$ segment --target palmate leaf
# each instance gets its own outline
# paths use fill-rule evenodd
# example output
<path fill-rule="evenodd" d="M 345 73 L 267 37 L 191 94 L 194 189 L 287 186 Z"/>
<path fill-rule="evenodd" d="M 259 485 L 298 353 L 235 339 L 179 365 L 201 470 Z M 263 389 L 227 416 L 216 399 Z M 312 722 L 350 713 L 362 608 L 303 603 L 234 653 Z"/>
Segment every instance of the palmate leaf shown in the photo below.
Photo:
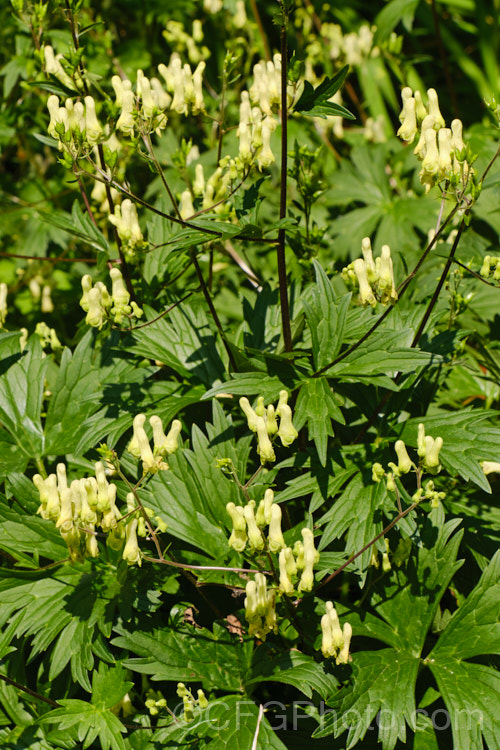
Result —
<path fill-rule="evenodd" d="M 455 746 L 463 750 L 483 750 L 482 734 L 489 748 L 500 746 L 500 727 L 498 721 L 498 696 L 500 692 L 500 675 L 491 667 L 461 661 L 466 658 L 492 654 L 500 654 L 500 624 L 498 620 L 498 603 L 500 599 L 500 551 L 498 551 L 488 565 L 476 587 L 453 615 L 434 648 L 425 660 L 433 674 L 450 714 Z"/>
<path fill-rule="evenodd" d="M 121 648 L 126 648 L 138 657 L 131 657 L 123 661 L 123 666 L 136 672 L 152 675 L 151 679 L 188 682 L 200 681 L 207 690 L 217 689 L 229 692 L 243 690 L 245 678 L 250 664 L 253 648 L 253 641 L 248 639 L 241 643 L 223 627 L 215 624 L 213 633 L 207 629 L 181 628 L 177 626 L 175 630 L 164 628 L 148 632 L 129 630 L 124 626 L 118 626 L 114 629 L 121 635 L 113 639 L 112 643 Z"/>
<path fill-rule="evenodd" d="M 0 339 L 1 350 L 6 358 L 2 363 L 0 378 L 0 420 L 17 444 L 19 451 L 29 457 L 39 457 L 43 454 L 44 436 L 40 419 L 44 387 L 44 378 L 48 363 L 48 358 L 44 357 L 39 337 L 35 335 L 30 337 L 22 354 L 10 354 L 14 338 L 9 334 L 6 340 Z"/>
<path fill-rule="evenodd" d="M 491 488 L 479 464 L 483 460 L 499 461 L 500 452 L 500 428 L 485 424 L 485 420 L 498 419 L 498 412 L 493 410 L 473 409 L 463 409 L 458 412 L 444 411 L 434 416 L 409 420 L 403 424 L 399 436 L 408 446 L 417 447 L 418 424 L 423 422 L 427 434 L 435 438 L 439 436 L 443 438 L 443 447 L 440 452 L 440 459 L 445 469 L 451 474 L 457 474 L 467 481 L 471 481 L 490 494 Z"/>
<path fill-rule="evenodd" d="M 335 710 L 324 717 L 314 736 L 322 737 L 334 733 L 336 737 L 348 730 L 346 748 L 350 749 L 363 739 L 370 725 L 378 713 L 378 738 L 384 750 L 393 750 L 398 740 L 406 742 L 406 723 L 414 732 L 416 728 L 415 688 L 425 641 L 440 600 L 452 577 L 462 563 L 455 561 L 462 534 L 450 537 L 457 525 L 457 520 L 443 525 L 443 513 L 437 510 L 428 519 L 422 531 L 422 542 L 416 562 L 410 561 L 405 574 L 402 569 L 392 575 L 392 582 L 376 586 L 372 601 L 376 616 L 361 610 L 357 612 L 338 606 L 339 614 L 347 618 L 353 627 L 353 637 L 363 636 L 385 642 L 390 648 L 353 653 L 352 677 L 328 704 Z"/>
<path fill-rule="evenodd" d="M 316 284 L 310 287 L 303 300 L 303 304 L 307 321 L 311 334 L 314 363 L 316 370 L 320 369 L 335 358 L 341 347 L 343 339 L 343 333 L 347 312 L 351 298 L 350 294 L 345 295 L 338 300 L 330 280 L 320 264 L 315 260 L 313 261 L 316 278 Z"/>
<path fill-rule="evenodd" d="M 309 439 L 314 440 L 321 465 L 326 467 L 328 436 L 334 436 L 334 431 L 331 424 L 332 420 L 345 425 L 345 421 L 341 410 L 336 402 L 331 389 L 325 377 L 307 380 L 300 388 L 298 395 L 294 413 L 294 426 L 299 430 L 307 423 Z"/>
<path fill-rule="evenodd" d="M 4 550 L 14 557 L 22 555 L 23 564 L 29 563 L 34 567 L 38 567 L 37 562 L 31 562 L 31 556 L 26 560 L 26 556 L 35 553 L 54 561 L 66 559 L 67 555 L 67 548 L 59 532 L 55 527 L 54 523 L 29 514 L 21 514 L 9 509 L 5 497 L 0 494 L 0 549 Z"/>
<path fill-rule="evenodd" d="M 206 737 L 210 750 L 226 750 L 230 748 L 236 750 L 286 750 L 286 746 L 281 741 L 271 727 L 265 715 L 261 718 L 255 746 L 254 744 L 259 718 L 259 707 L 252 701 L 237 695 L 230 695 L 211 702 L 205 711 L 195 712 L 194 721 L 187 723 L 183 722 L 173 723 L 168 727 L 157 730 L 153 738 L 154 742 L 169 747 L 190 747 L 189 739 Z M 195 747 L 204 747 L 197 739 Z"/>
<path fill-rule="evenodd" d="M 271 657 L 257 650 L 254 655 L 254 664 L 250 678 L 245 684 L 252 685 L 267 681 L 278 682 L 291 685 L 297 688 L 309 698 L 313 696 L 313 690 L 318 693 L 321 698 L 325 700 L 331 697 L 337 691 L 339 684 L 338 680 L 333 675 L 326 672 L 324 663 L 317 663 L 312 657 L 297 651 L 292 651 Z"/>
<path fill-rule="evenodd" d="M 40 724 L 48 723 L 56 724 L 60 730 L 66 730 L 70 737 L 74 737 L 82 743 L 82 748 L 87 748 L 98 738 L 102 750 L 127 750 L 121 734 L 127 731 L 116 716 L 110 711 L 81 700 L 71 699 L 59 699 L 61 707 L 48 712 L 39 719 Z"/>
<path fill-rule="evenodd" d="M 343 492 L 330 509 L 318 522 L 323 528 L 319 550 L 325 550 L 332 541 L 339 538 L 347 531 L 345 554 L 349 556 L 364 546 L 383 528 L 380 513 L 386 499 L 386 492 L 382 484 L 366 483 L 359 471 L 349 482 Z M 361 572 L 367 568 L 371 553 L 369 548 L 357 560 L 357 566 Z M 376 513 L 378 517 L 375 522 Z"/>
<path fill-rule="evenodd" d="M 185 303 L 169 312 L 168 321 L 164 317 L 146 327 L 133 332 L 134 340 L 127 350 L 155 360 L 159 360 L 183 377 L 188 377 L 194 386 L 199 381 L 210 387 L 216 381 L 223 379 L 225 372 L 225 362 L 227 357 L 213 331 L 208 318 L 202 307 Z M 157 318 L 157 313 L 150 308 L 145 307 L 148 319 Z"/>
<path fill-rule="evenodd" d="M 299 99 L 294 108 L 295 112 L 309 116 L 316 116 L 324 119 L 328 116 L 334 115 L 343 117 L 349 119 L 356 119 L 354 115 L 341 105 L 327 101 L 333 97 L 343 84 L 349 70 L 349 66 L 345 66 L 332 78 L 326 77 L 320 85 L 314 89 L 312 85 L 307 81 L 304 82 L 304 89 Z"/>
<path fill-rule="evenodd" d="M 136 391 L 141 392 L 141 385 L 150 376 L 156 372 L 157 368 L 149 367 L 137 367 L 135 360 L 125 355 L 117 348 L 119 337 L 111 335 L 102 350 L 98 347 L 96 333 L 94 329 L 87 332 L 72 353 L 69 348 L 64 348 L 53 394 L 49 402 L 45 424 L 46 444 L 46 453 L 50 454 L 81 453 L 82 434 L 87 428 L 86 422 L 106 401 L 106 395 L 115 383 L 118 391 L 114 402 L 114 406 L 129 395 L 132 400 Z M 101 438 L 93 426 L 93 445 Z M 113 411 L 113 419 L 117 418 L 116 407 Z"/>

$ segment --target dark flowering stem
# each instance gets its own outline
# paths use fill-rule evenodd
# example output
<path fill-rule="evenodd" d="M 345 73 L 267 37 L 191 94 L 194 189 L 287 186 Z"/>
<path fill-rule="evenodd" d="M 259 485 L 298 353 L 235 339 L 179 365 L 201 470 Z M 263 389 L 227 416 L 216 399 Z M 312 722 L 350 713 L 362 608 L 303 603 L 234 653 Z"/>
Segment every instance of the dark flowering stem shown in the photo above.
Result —
<path fill-rule="evenodd" d="M 287 208 L 287 158 L 288 144 L 287 123 L 288 119 L 287 96 L 287 38 L 288 12 L 283 2 L 282 4 L 283 17 L 281 29 L 281 175 L 280 198 L 280 220 L 285 220 Z M 287 277 L 285 251 L 285 245 L 286 233 L 284 228 L 280 228 L 278 234 L 277 257 L 280 302 L 281 310 L 282 329 L 285 352 L 292 352 L 292 342 L 287 284 Z"/>

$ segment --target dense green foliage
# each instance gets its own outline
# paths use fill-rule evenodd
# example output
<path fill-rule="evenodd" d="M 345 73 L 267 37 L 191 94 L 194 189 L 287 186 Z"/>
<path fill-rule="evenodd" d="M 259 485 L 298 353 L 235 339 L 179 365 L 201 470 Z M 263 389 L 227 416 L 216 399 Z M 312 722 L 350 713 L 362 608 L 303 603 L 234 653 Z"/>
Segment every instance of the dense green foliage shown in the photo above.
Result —
<path fill-rule="evenodd" d="M 14 750 L 204 748 L 345 748 L 494 750 L 499 747 L 500 574 L 498 484 L 500 469 L 500 224 L 498 2 L 469 0 L 361 2 L 194 0 L 135 3 L 124 0 L 15 0 L 0 9 L 1 110 L 0 397 L 0 746 Z"/>

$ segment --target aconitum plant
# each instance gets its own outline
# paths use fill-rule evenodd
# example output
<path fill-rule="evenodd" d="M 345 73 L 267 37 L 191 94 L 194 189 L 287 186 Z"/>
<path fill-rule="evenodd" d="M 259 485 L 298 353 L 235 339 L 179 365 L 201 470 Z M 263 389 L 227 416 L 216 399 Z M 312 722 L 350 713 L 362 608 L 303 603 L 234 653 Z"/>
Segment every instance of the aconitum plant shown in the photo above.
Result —
<path fill-rule="evenodd" d="M 159 748 L 349 748 L 500 748 L 498 694 L 500 561 L 497 484 L 500 467 L 498 139 L 498 71 L 495 8 L 415 2 L 325 3 L 314 0 L 190 0 L 184 3 L 98 3 L 94 0 L 13 0 L 1 15 L 3 99 L 0 128 L 4 188 L 0 262 L 0 625 L 0 744 L 6 748 L 148 750 Z"/>

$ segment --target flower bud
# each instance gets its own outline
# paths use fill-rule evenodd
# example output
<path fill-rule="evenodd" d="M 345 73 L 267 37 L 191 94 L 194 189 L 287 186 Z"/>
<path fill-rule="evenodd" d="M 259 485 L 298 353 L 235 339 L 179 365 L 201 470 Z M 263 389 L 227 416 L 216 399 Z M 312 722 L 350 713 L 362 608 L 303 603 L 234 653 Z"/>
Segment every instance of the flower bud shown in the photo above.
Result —
<path fill-rule="evenodd" d="M 281 507 L 277 504 L 273 504 L 271 507 L 271 516 L 269 525 L 268 538 L 269 549 L 273 552 L 276 553 L 286 546 L 282 532 L 281 527 L 282 514 Z"/>
<path fill-rule="evenodd" d="M 377 462 L 373 464 L 372 469 L 372 481 L 379 483 L 385 475 L 385 471 L 383 467 L 380 463 Z"/>
<path fill-rule="evenodd" d="M 371 245 L 371 241 L 369 237 L 364 237 L 362 241 L 361 245 L 363 257 L 365 264 L 368 279 L 370 283 L 373 283 L 377 277 L 375 263 L 373 259 L 372 249 Z"/>
<path fill-rule="evenodd" d="M 425 457 L 426 453 L 425 430 L 425 426 L 423 423 L 419 423 L 418 427 L 417 448 L 417 452 L 420 458 Z"/>
<path fill-rule="evenodd" d="M 257 414 L 251 406 L 247 397 L 242 397 L 239 401 L 240 406 L 244 413 L 247 419 L 248 428 L 253 432 L 257 432 Z"/>
<path fill-rule="evenodd" d="M 427 175 L 435 175 L 439 169 L 439 153 L 437 145 L 437 136 L 436 131 L 432 128 L 428 128 L 425 132 L 425 155 L 422 161 L 422 173 L 427 173 Z"/>
<path fill-rule="evenodd" d="M 85 128 L 87 141 L 92 145 L 98 142 L 102 135 L 102 129 L 97 119 L 95 108 L 95 102 L 92 96 L 84 96 L 85 108 Z"/>
<path fill-rule="evenodd" d="M 398 457 L 398 470 L 400 474 L 405 474 L 409 472 L 413 467 L 413 463 L 408 455 L 407 450 L 405 444 L 402 440 L 398 440 L 395 444 L 395 450 Z"/>
<path fill-rule="evenodd" d="M 267 408 L 266 415 L 266 426 L 268 434 L 271 437 L 277 433 L 278 433 L 278 424 L 276 420 L 275 411 L 273 404 L 269 404 Z"/>
<path fill-rule="evenodd" d="M 439 453 L 443 445 L 443 439 L 438 436 L 435 440 L 426 438 L 426 454 L 423 463 L 424 468 L 432 474 L 439 473 L 441 467 L 439 459 Z M 429 442 L 432 441 L 432 444 Z"/>
<path fill-rule="evenodd" d="M 282 404 L 280 408 L 280 424 L 278 432 L 282 445 L 287 447 L 291 445 L 298 436 L 298 433 L 292 423 L 292 409 L 286 404 Z"/>
<path fill-rule="evenodd" d="M 289 574 L 287 567 L 287 562 L 286 549 L 288 549 L 291 554 L 291 550 L 289 548 L 285 548 L 280 550 L 279 557 L 279 569 L 280 573 L 279 584 L 279 588 L 281 592 L 288 596 L 293 595 L 294 587 Z"/>
<path fill-rule="evenodd" d="M 273 503 L 274 495 L 273 490 L 269 488 L 266 491 L 263 499 L 260 501 L 256 515 L 256 521 L 258 526 L 262 528 L 269 524 L 271 520 L 271 508 Z"/>
<path fill-rule="evenodd" d="M 197 694 L 199 708 L 203 710 L 207 708 L 208 706 L 208 701 L 202 689 L 198 689 Z"/>
<path fill-rule="evenodd" d="M 432 88 L 427 90 L 428 102 L 428 110 L 429 114 L 434 118 L 435 126 L 437 129 L 445 127 L 445 123 L 444 119 L 441 114 L 439 107 L 438 96 L 436 90 Z"/>
<path fill-rule="evenodd" d="M 343 644 L 341 649 L 336 658 L 336 665 L 349 663 L 349 651 L 350 643 L 352 635 L 352 627 L 349 622 L 345 622 L 343 630 Z"/>
<path fill-rule="evenodd" d="M 176 419 L 172 423 L 169 431 L 166 436 L 165 442 L 162 449 L 165 454 L 169 455 L 177 451 L 178 447 L 178 440 L 182 427 L 182 423 Z"/>
<path fill-rule="evenodd" d="M 250 501 L 243 509 L 243 514 L 247 524 L 248 543 L 253 550 L 260 550 L 264 549 L 264 540 L 260 530 L 257 525 L 255 517 L 255 501 Z"/>
<path fill-rule="evenodd" d="M 127 449 L 134 457 L 139 458 L 141 454 L 140 451 L 140 446 L 138 438 L 139 431 L 143 429 L 146 419 L 146 415 L 141 413 L 135 416 L 133 422 L 133 436 L 129 444 Z"/>
<path fill-rule="evenodd" d="M 411 97 L 405 101 L 402 113 L 403 117 L 401 127 L 398 129 L 397 134 L 403 140 L 408 143 L 412 143 L 417 132 L 416 105 L 415 98 Z"/>
<path fill-rule="evenodd" d="M 234 502 L 230 502 L 226 505 L 226 509 L 230 516 L 233 524 L 232 532 L 228 542 L 229 546 L 239 552 L 244 551 L 247 542 L 246 523 L 242 506 L 235 506 Z"/>
<path fill-rule="evenodd" d="M 261 464 L 263 464 L 276 461 L 276 456 L 271 442 L 268 436 L 265 419 L 262 417 L 256 417 L 256 427 L 258 443 L 257 447 L 257 451 L 260 457 Z"/>
<path fill-rule="evenodd" d="M 376 304 L 376 300 L 370 285 L 368 281 L 367 272 L 365 261 L 361 259 L 356 259 L 353 264 L 353 269 L 357 279 L 359 287 L 359 299 L 362 305 L 370 304 L 373 308 Z"/>
<path fill-rule="evenodd" d="M 130 90 L 124 89 L 122 90 L 121 109 L 121 113 L 116 124 L 116 129 L 130 136 L 134 134 L 135 121 L 133 113 L 134 113 L 134 106 L 135 100 L 134 93 Z"/>
<path fill-rule="evenodd" d="M 126 526 L 126 543 L 121 557 L 126 561 L 128 565 L 138 564 L 141 565 L 141 554 L 137 539 L 136 530 L 137 532 L 138 521 L 136 518 L 132 518 Z"/>
<path fill-rule="evenodd" d="M 481 466 L 484 474 L 487 475 L 491 473 L 500 473 L 500 462 L 488 461 L 482 461 Z"/>
<path fill-rule="evenodd" d="M 298 587 L 300 591 L 307 592 L 312 590 L 314 583 L 313 567 L 319 560 L 319 554 L 314 546 L 314 536 L 312 530 L 304 528 L 301 533 L 302 533 L 304 548 L 304 566 L 301 578 Z"/>
<path fill-rule="evenodd" d="M 112 283 L 112 295 L 111 295 L 114 306 L 119 307 L 129 306 L 130 295 L 125 285 L 121 271 L 116 267 L 112 267 L 109 273 Z"/>
<path fill-rule="evenodd" d="M 86 317 L 86 323 L 91 326 L 101 330 L 107 320 L 106 311 L 102 303 L 102 295 L 101 291 L 98 287 L 94 287 L 88 292 L 87 297 L 88 311 Z"/>
<path fill-rule="evenodd" d="M 418 124 L 422 122 L 428 114 L 427 109 L 423 103 L 422 97 L 420 91 L 416 90 L 413 95 L 415 100 L 415 108 L 417 120 Z"/>

